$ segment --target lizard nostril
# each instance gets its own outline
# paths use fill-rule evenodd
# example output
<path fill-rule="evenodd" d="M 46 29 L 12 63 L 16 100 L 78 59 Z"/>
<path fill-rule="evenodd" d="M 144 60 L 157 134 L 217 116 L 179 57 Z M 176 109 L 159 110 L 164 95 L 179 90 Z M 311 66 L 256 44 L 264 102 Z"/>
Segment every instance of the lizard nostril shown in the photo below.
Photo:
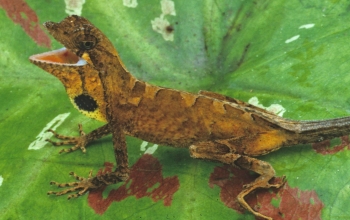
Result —
<path fill-rule="evenodd" d="M 56 23 L 54 22 L 48 21 L 43 24 L 46 28 L 48 28 L 49 29 L 53 27 Z"/>

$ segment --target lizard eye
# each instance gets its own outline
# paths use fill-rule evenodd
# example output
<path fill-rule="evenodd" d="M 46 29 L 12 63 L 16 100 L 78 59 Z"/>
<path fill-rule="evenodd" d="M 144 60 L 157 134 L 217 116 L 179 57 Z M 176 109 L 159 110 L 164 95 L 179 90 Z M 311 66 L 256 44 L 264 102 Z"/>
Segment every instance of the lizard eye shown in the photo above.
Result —
<path fill-rule="evenodd" d="M 76 38 L 75 42 L 79 49 L 84 51 L 93 49 L 96 46 L 97 42 L 97 38 L 95 36 L 89 35 L 80 35 L 80 36 Z"/>
<path fill-rule="evenodd" d="M 96 44 L 92 41 L 81 41 L 79 44 L 80 49 L 84 50 L 88 50 L 92 49 L 95 45 Z"/>

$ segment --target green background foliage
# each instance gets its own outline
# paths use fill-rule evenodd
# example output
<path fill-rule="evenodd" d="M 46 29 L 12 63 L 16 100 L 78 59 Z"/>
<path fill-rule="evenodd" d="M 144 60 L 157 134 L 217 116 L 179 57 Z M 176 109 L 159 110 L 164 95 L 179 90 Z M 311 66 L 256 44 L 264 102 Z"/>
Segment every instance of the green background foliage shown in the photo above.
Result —
<path fill-rule="evenodd" d="M 174 28 L 174 41 L 165 41 L 161 35 L 152 30 L 151 21 L 162 13 L 159 0 L 140 1 L 136 8 L 124 7 L 121 1 L 86 1 L 81 13 L 106 34 L 114 44 L 129 71 L 139 78 L 153 84 L 195 92 L 202 89 L 218 92 L 246 101 L 255 95 L 266 106 L 277 102 L 287 109 L 284 117 L 301 120 L 324 119 L 350 115 L 350 89 L 348 85 L 350 78 L 349 48 L 350 6 L 346 0 L 304 1 L 249 1 L 216 0 L 175 1 L 176 16 L 165 16 Z M 48 184 L 51 180 L 63 182 L 73 180 L 67 175 L 71 170 L 86 176 L 91 168 L 95 172 L 103 166 L 104 161 L 113 161 L 111 137 L 107 137 L 91 145 L 85 154 L 78 152 L 58 155 L 59 149 L 49 145 L 37 151 L 28 150 L 29 145 L 50 120 L 59 114 L 71 112 L 69 118 L 58 128 L 58 132 L 65 134 L 77 134 L 77 124 L 82 123 L 87 132 L 102 124 L 91 120 L 78 113 L 70 103 L 60 82 L 28 61 L 30 55 L 50 50 L 39 45 L 29 37 L 21 26 L 12 21 L 6 11 L 1 8 L 5 1 L 0 1 L 0 31 L 2 38 L 0 45 L 0 174 L 4 180 L 0 188 L 0 219 L 34 219 L 101 218 L 87 204 L 86 196 L 67 202 L 65 197 L 46 196 L 46 191 L 56 189 Z M 191 159 L 187 149 L 160 147 L 154 155 L 162 164 L 164 177 L 178 175 L 181 185 L 170 207 L 164 207 L 162 202 L 154 202 L 148 198 L 137 199 L 130 197 L 118 203 L 114 202 L 102 217 L 124 219 L 219 219 L 255 218 L 250 214 L 242 215 L 226 207 L 219 197 L 220 187 L 208 187 L 208 179 L 215 166 L 221 164 Z M 279 176 L 286 174 L 289 186 L 306 190 L 315 190 L 325 206 L 322 211 L 322 219 L 348 219 L 350 215 L 348 204 L 350 196 L 349 180 L 350 151 L 346 150 L 333 154 L 324 155 L 316 153 L 309 144 L 280 150 L 260 158 L 271 163 Z M 27 0 L 26 4 L 36 13 L 40 23 L 50 20 L 59 21 L 66 17 L 64 2 Z M 130 164 L 135 163 L 142 154 L 140 150 L 141 139 L 128 138 Z M 301 25 L 315 23 L 312 29 L 298 29 Z M 300 34 L 299 39 L 287 44 L 286 40 Z M 52 39 L 52 48 L 56 49 L 62 46 Z M 17 0 L 12 4 L 16 7 L 22 1 Z"/>

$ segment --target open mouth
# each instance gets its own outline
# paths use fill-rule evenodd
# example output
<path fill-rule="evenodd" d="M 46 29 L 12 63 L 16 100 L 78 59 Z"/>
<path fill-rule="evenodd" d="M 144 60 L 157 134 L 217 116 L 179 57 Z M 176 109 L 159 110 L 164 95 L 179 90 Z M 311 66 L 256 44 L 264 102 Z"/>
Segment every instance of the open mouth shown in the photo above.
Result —
<path fill-rule="evenodd" d="M 33 55 L 29 57 L 30 60 L 36 62 L 50 63 L 54 64 L 72 66 L 82 66 L 87 64 L 87 62 L 82 58 L 65 48 L 61 48 L 61 49 L 51 51 L 42 53 L 40 54 Z"/>

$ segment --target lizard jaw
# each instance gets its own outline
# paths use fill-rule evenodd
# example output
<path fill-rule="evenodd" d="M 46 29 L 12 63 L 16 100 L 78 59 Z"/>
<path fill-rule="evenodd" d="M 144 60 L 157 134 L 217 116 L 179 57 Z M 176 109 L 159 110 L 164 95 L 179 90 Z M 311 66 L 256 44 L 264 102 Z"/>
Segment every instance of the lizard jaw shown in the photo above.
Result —
<path fill-rule="evenodd" d="M 61 49 L 51 51 L 33 55 L 29 57 L 29 60 L 34 63 L 38 62 L 41 63 L 48 63 L 65 66 L 83 66 L 87 64 L 86 60 L 78 56 L 69 50 L 65 48 L 61 48 Z"/>

